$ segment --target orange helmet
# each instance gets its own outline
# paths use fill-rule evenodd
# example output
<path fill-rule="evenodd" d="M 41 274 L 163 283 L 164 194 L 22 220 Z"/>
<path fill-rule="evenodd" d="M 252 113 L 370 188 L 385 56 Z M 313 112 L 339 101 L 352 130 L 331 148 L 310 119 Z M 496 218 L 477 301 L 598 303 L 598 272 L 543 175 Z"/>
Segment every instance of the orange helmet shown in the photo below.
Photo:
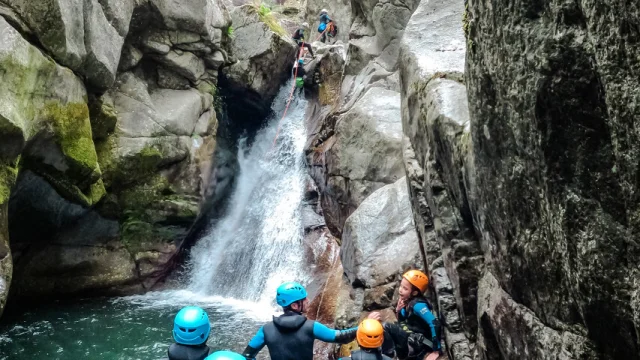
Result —
<path fill-rule="evenodd" d="M 427 275 L 422 272 L 418 270 L 410 270 L 403 274 L 403 276 L 407 281 L 420 290 L 423 294 L 427 289 L 429 281 Z"/>
<path fill-rule="evenodd" d="M 373 349 L 382 346 L 384 338 L 383 333 L 383 328 L 380 322 L 376 320 L 372 319 L 365 319 L 359 324 L 356 334 L 356 338 L 358 343 L 360 347 Z"/>

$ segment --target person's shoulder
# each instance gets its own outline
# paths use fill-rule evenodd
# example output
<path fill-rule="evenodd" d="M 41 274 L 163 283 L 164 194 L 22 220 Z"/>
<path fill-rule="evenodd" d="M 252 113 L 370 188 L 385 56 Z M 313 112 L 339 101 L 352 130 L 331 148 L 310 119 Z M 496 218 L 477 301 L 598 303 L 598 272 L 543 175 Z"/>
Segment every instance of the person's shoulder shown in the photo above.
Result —
<path fill-rule="evenodd" d="M 423 315 L 430 311 L 430 307 L 428 303 L 425 301 L 421 300 L 416 302 L 415 303 L 413 306 L 413 311 Z"/>

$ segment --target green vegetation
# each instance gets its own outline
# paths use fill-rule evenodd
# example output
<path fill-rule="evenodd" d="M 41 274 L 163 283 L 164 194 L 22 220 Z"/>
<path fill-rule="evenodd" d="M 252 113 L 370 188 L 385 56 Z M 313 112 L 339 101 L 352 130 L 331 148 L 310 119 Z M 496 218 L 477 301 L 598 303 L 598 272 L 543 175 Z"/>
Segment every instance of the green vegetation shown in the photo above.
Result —
<path fill-rule="evenodd" d="M 255 2 L 251 4 L 251 8 L 258 14 L 260 21 L 264 23 L 268 26 L 270 30 L 277 34 L 281 36 L 286 36 L 287 34 L 277 18 L 271 10 L 269 6 L 263 3 L 259 2 Z"/>
<path fill-rule="evenodd" d="M 227 36 L 231 38 L 233 37 L 234 31 L 233 26 L 229 25 L 231 26 L 227 27 L 226 32 Z"/>
<path fill-rule="evenodd" d="M 7 164 L 0 164 L 0 204 L 3 204 L 7 202 L 10 196 L 11 189 L 15 183 L 18 173 L 18 167 Z"/>

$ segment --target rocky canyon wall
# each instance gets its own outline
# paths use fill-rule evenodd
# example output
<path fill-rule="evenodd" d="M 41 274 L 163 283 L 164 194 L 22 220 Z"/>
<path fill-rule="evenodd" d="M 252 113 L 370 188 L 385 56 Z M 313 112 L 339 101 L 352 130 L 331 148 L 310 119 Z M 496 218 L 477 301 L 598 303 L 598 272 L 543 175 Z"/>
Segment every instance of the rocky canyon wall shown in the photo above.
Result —
<path fill-rule="evenodd" d="M 559 1 L 528 3 L 424 0 L 412 5 L 396 31 L 379 31 L 373 11 L 352 14 L 352 32 L 339 78 L 340 50 L 330 49 L 318 66 L 326 76 L 315 104 L 308 109 L 312 135 L 309 144 L 309 164 L 321 191 L 321 209 L 333 233 L 342 238 L 341 256 L 345 278 L 339 324 L 347 325 L 374 309 L 387 309 L 394 303 L 395 284 L 401 271 L 411 265 L 428 269 L 431 279 L 431 294 L 445 326 L 446 355 L 453 359 L 636 359 L 638 355 L 638 256 L 635 195 L 637 186 L 636 165 L 638 74 L 638 9 L 635 5 L 589 1 L 580 3 Z M 413 235 L 401 230 L 404 205 L 411 207 Z M 341 88 L 340 96 L 327 96 L 327 89 Z M 353 0 L 352 9 L 372 6 Z M 400 201 L 402 191 L 409 191 L 406 201 Z M 405 172 L 394 171 L 401 160 Z"/>
<path fill-rule="evenodd" d="M 203 0 L 184 2 L 172 0 L 55 0 L 42 2 L 2 0 L 0 6 L 0 224 L 0 311 L 4 306 L 10 288 L 13 299 L 107 293 L 111 294 L 137 292 L 151 287 L 200 211 L 200 203 L 211 187 L 209 177 L 221 182 L 226 175 L 212 167 L 221 101 L 218 85 L 219 70 L 225 67 L 225 80 L 242 82 L 248 92 L 254 85 L 260 93 L 258 103 L 271 103 L 295 47 L 262 22 L 254 8 L 234 8 L 231 15 L 222 2 Z M 232 16 L 238 24 L 235 38 L 231 26 Z M 265 44 L 246 50 L 248 44 Z M 268 62 L 279 71 L 263 66 Z"/>

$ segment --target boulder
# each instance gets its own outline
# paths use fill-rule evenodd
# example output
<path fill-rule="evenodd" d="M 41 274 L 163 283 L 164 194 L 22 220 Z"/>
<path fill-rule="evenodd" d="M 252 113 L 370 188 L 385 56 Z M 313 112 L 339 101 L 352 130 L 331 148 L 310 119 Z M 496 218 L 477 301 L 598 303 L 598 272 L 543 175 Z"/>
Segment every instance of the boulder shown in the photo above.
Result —
<path fill-rule="evenodd" d="M 226 28 L 231 25 L 231 20 L 224 4 L 222 1 L 199 0 L 188 1 L 188 3 L 178 0 L 150 0 L 150 4 L 157 12 L 160 16 L 164 25 L 169 29 L 176 30 L 185 30 L 202 35 L 213 41 L 216 37 L 216 30 Z"/>
<path fill-rule="evenodd" d="M 5 0 L 4 2 L 13 8 L 33 31 L 35 35 L 43 46 L 57 61 L 84 76 L 91 85 L 101 89 L 107 89 L 114 81 L 122 47 L 124 43 L 124 38 L 107 19 L 100 3 L 96 0 L 48 0 L 36 2 L 24 0 Z M 123 4 L 123 13 L 118 15 L 121 23 L 127 23 L 131 15 L 127 13 L 125 4 Z"/>
<path fill-rule="evenodd" d="M 244 5 L 233 10 L 231 14 L 234 26 L 234 33 L 231 50 L 236 62 L 222 69 L 223 73 L 229 82 L 231 89 L 237 94 L 239 103 L 237 107 L 231 107 L 230 111 L 238 111 L 245 114 L 248 110 L 256 110 L 260 113 L 265 114 L 269 111 L 271 103 L 284 81 L 291 76 L 289 70 L 295 59 L 296 47 L 288 37 L 274 32 L 268 25 L 261 21 L 259 16 L 252 5 Z M 241 108 L 250 108 L 243 112 Z M 254 113 L 246 116 L 255 117 Z"/>
<path fill-rule="evenodd" d="M 340 254 L 345 274 L 353 286 L 371 288 L 394 281 L 397 274 L 408 267 L 418 263 L 420 256 L 419 241 L 412 218 L 410 200 L 405 177 L 392 184 L 386 185 L 369 196 L 348 219 L 345 223 Z"/>
<path fill-rule="evenodd" d="M 402 134 L 400 114 L 400 99 L 398 93 L 380 88 L 371 88 L 353 108 L 336 121 L 335 135 L 328 139 L 318 151 L 323 154 L 323 161 L 326 168 L 326 178 L 323 182 L 322 206 L 329 228 L 336 234 L 340 234 L 345 220 L 362 202 L 369 195 L 384 185 L 392 183 L 405 175 L 402 160 Z"/>
<path fill-rule="evenodd" d="M 0 29 L 5 36 L 0 48 L 0 67 L 4 70 L 0 75 L 0 79 L 4 85 L 0 90 L 0 123 L 2 127 L 2 156 L 5 160 L 12 161 L 24 150 L 22 164 L 50 180 L 59 191 L 71 200 L 88 206 L 97 203 L 104 194 L 105 190 L 100 177 L 101 172 L 97 160 L 92 138 L 88 107 L 86 103 L 86 92 L 82 83 L 71 71 L 56 64 L 22 38 L 20 34 L 0 17 Z"/>
<path fill-rule="evenodd" d="M 354 0 L 352 5 L 353 13 L 353 21 L 350 32 L 350 39 L 348 50 L 348 56 L 349 60 L 345 68 L 345 75 L 356 75 L 371 61 L 379 57 L 383 63 L 387 63 L 386 69 L 393 72 L 397 66 L 397 57 L 399 42 L 404 28 L 418 4 L 419 0 L 406 0 L 395 2 L 389 2 L 374 0 Z"/>

